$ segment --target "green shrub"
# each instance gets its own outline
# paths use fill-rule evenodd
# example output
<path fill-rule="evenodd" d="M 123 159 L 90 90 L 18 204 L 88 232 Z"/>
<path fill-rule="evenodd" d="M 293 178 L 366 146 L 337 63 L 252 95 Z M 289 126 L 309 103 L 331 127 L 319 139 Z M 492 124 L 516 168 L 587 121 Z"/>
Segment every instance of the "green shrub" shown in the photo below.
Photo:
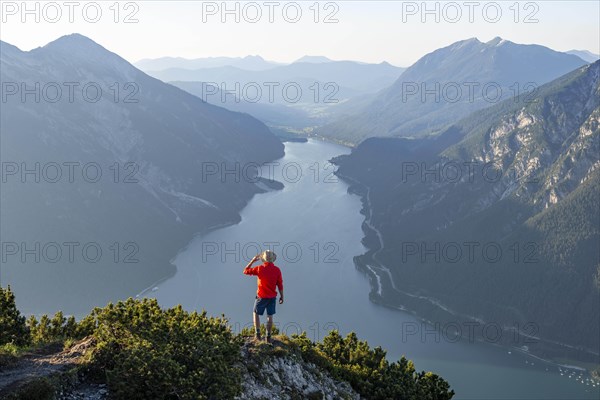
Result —
<path fill-rule="evenodd" d="M 29 333 L 26 324 L 25 317 L 22 316 L 16 307 L 14 294 L 11 290 L 10 285 L 5 289 L 0 287 L 0 345 L 11 343 L 17 345 L 26 345 L 29 341 Z"/>
<path fill-rule="evenodd" d="M 29 330 L 30 338 L 31 343 L 37 346 L 53 343 L 59 343 L 68 340 L 74 340 L 81 339 L 93 333 L 93 328 L 84 324 L 89 323 L 89 317 L 87 317 L 78 324 L 73 316 L 67 318 L 63 315 L 62 311 L 58 311 L 52 318 L 45 314 L 41 316 L 39 322 L 33 314 L 27 321 L 27 326 Z"/>
<path fill-rule="evenodd" d="M 18 359 L 21 349 L 13 343 L 8 343 L 0 346 L 0 367 L 5 367 L 15 363 Z"/>
<path fill-rule="evenodd" d="M 32 315 L 28 320 L 27 324 L 29 328 L 31 337 L 31 342 L 36 345 L 39 345 L 52 342 L 51 335 L 50 318 L 44 314 L 38 322 L 36 317 Z"/>
<path fill-rule="evenodd" d="M 112 397 L 119 399 L 176 399 L 231 399 L 241 392 L 241 378 L 239 370 L 233 366 L 240 359 L 241 339 L 233 334 L 224 318 L 208 318 L 205 313 L 188 313 L 180 306 L 170 309 L 162 310 L 155 299 L 129 300 L 92 311 L 97 346 L 91 362 L 94 369 L 104 371 Z"/>
<path fill-rule="evenodd" d="M 449 389 L 449 384 L 439 376 L 430 372 L 422 372 L 418 374 L 417 383 L 417 398 L 424 400 L 436 400 L 446 397 L 441 396 L 445 393 L 450 393 Z M 452 390 L 451 393 L 455 393 Z"/>
<path fill-rule="evenodd" d="M 447 400 L 451 399 L 455 393 L 449 389 L 448 383 L 438 376 L 430 372 L 416 373 L 413 363 L 403 357 L 398 361 L 391 363 L 387 361 L 385 351 L 379 347 L 371 349 L 366 341 L 360 341 L 353 331 L 344 338 L 336 331 L 332 331 L 319 343 L 314 343 L 307 338 L 306 334 L 292 336 L 292 341 L 297 347 L 306 361 L 311 362 L 323 368 L 338 379 L 346 381 L 362 396 L 368 399 Z"/>

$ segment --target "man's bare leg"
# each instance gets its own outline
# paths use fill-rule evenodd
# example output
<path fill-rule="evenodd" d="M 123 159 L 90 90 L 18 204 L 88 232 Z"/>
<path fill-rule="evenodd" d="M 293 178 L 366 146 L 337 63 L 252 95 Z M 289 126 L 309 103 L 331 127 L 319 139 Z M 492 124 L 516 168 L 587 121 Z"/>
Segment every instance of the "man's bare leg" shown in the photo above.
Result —
<path fill-rule="evenodd" d="M 271 336 L 272 329 L 273 323 L 273 316 L 271 315 L 267 315 L 267 338 L 270 338 Z"/>
<path fill-rule="evenodd" d="M 255 312 L 254 311 L 253 316 L 255 331 L 255 337 L 258 339 L 260 339 L 260 316 Z"/>

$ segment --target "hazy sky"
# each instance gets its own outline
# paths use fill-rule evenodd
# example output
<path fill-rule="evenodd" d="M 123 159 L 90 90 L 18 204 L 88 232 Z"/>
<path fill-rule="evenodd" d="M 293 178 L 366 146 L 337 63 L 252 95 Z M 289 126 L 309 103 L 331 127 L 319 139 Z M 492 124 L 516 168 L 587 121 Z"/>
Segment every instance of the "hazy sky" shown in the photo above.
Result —
<path fill-rule="evenodd" d="M 600 6 L 598 1 L 577 1 L 497 2 L 479 1 L 427 2 L 425 12 L 422 1 L 320 1 L 297 1 L 267 1 L 254 2 L 220 1 L 120 1 L 115 8 L 115 1 L 73 1 L 71 6 L 65 1 L 47 2 L 29 1 L 25 11 L 21 1 L 0 1 L 2 14 L 0 38 L 25 50 L 41 46 L 65 34 L 77 32 L 85 35 L 112 51 L 133 62 L 143 58 L 154 58 L 163 56 L 196 57 L 260 55 L 274 61 L 289 62 L 306 55 L 324 55 L 333 59 L 349 59 L 370 62 L 387 61 L 398 66 L 408 66 L 425 54 L 456 41 L 473 37 L 485 42 L 497 36 L 519 43 L 538 43 L 557 50 L 585 49 L 600 54 Z M 233 12 L 226 15 L 225 7 Z"/>

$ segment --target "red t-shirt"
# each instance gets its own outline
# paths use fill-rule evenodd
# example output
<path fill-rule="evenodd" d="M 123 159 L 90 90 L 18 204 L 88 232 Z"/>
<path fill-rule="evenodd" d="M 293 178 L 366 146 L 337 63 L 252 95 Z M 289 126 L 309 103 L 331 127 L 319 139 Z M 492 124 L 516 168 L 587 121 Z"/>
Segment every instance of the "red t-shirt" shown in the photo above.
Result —
<path fill-rule="evenodd" d="M 244 269 L 243 273 L 247 275 L 253 275 L 257 276 L 258 289 L 257 292 L 258 297 L 263 298 L 273 298 L 277 297 L 277 293 L 276 288 L 278 288 L 280 293 L 283 291 L 283 283 L 281 270 L 271 262 L 265 262 L 264 264 L 253 267 L 248 267 Z"/>

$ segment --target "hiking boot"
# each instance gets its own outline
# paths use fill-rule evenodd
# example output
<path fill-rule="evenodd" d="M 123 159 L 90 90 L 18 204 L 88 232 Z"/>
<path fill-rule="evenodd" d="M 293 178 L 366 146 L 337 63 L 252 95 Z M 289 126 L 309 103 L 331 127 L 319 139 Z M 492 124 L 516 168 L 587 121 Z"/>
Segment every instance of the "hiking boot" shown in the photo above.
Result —
<path fill-rule="evenodd" d="M 261 333 L 255 333 L 254 339 L 257 341 L 261 341 L 262 339 L 261 335 L 259 334 Z"/>
<path fill-rule="evenodd" d="M 270 335 L 269 335 L 265 337 L 265 342 L 270 344 L 272 343 L 272 339 Z"/>

